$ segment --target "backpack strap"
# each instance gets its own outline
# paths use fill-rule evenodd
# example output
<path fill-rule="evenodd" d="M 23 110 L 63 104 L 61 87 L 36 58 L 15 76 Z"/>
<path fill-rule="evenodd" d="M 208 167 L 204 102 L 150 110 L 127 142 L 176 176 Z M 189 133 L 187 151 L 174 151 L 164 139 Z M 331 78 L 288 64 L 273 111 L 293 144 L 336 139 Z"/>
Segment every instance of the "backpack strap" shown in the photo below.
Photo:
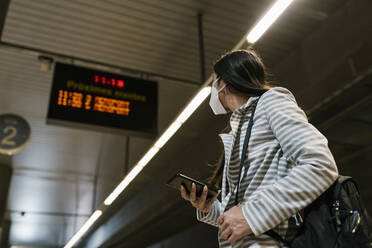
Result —
<path fill-rule="evenodd" d="M 340 208 L 340 198 L 342 186 L 345 182 L 349 181 L 354 184 L 354 185 L 359 193 L 356 182 L 350 177 L 346 176 L 343 176 L 339 175 L 334 183 L 331 187 L 334 186 L 334 188 L 331 196 L 332 198 L 332 210 L 334 215 L 330 218 L 335 220 L 337 232 L 341 232 L 342 218 L 342 211 Z"/>
<path fill-rule="evenodd" d="M 353 179 L 352 177 L 347 176 L 343 176 L 339 175 L 335 182 L 335 186 L 332 197 L 333 200 L 337 200 L 339 197 L 341 190 L 342 184 L 347 181 L 349 181 L 353 182 L 358 192 L 360 192 L 359 191 L 358 187 L 356 183 Z"/>
<path fill-rule="evenodd" d="M 239 176 L 237 184 L 237 190 L 235 198 L 235 205 L 238 205 L 238 196 L 239 192 L 240 180 L 242 168 L 243 167 L 246 156 L 246 152 L 247 150 L 253 124 L 253 120 L 256 107 L 258 103 L 259 97 L 256 103 L 253 108 L 250 118 L 249 124 L 248 125 L 246 134 L 245 139 L 243 144 L 241 160 L 240 161 Z M 265 234 L 279 241 L 288 246 L 289 246 L 289 243 L 282 238 L 279 234 L 272 230 L 268 230 Z"/>
<path fill-rule="evenodd" d="M 242 153 L 240 163 L 239 174 L 236 191 L 235 201 L 235 205 L 238 205 L 238 197 L 239 193 L 240 181 L 241 174 L 245 159 L 249 141 L 253 124 L 253 119 L 256 107 L 260 98 L 261 97 L 259 97 L 255 104 L 251 113 L 250 120 L 248 125 L 242 150 Z"/>

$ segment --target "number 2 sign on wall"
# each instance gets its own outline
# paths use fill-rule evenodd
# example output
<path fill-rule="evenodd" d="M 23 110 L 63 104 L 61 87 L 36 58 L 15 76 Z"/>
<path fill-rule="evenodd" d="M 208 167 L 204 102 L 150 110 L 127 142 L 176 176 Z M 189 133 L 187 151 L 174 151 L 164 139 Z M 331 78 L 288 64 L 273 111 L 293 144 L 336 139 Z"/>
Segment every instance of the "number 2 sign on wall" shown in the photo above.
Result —
<path fill-rule="evenodd" d="M 30 137 L 31 130 L 29 125 L 25 119 L 20 116 L 13 114 L 2 114 L 0 117 L 0 154 L 9 155 L 13 155 L 24 149 L 28 142 Z"/>

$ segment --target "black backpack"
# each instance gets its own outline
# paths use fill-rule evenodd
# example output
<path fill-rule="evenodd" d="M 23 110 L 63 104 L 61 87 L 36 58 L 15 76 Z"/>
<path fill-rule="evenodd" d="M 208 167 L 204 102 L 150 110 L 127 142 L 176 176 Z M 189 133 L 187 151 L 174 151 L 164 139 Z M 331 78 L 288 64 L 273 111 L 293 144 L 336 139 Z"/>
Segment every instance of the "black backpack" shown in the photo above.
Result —
<path fill-rule="evenodd" d="M 312 203 L 304 209 L 303 218 L 304 220 L 298 233 L 289 241 L 284 239 L 272 230 L 265 233 L 278 240 L 292 248 L 372 248 L 372 221 L 361 200 L 356 182 L 351 177 L 339 176 L 332 186 L 327 190 Z"/>

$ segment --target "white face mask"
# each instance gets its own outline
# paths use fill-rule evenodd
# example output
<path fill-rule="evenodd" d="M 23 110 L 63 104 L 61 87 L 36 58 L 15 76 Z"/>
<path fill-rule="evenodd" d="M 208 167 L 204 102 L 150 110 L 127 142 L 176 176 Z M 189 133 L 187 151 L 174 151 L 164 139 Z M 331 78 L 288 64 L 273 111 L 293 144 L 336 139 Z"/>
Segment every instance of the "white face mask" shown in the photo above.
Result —
<path fill-rule="evenodd" d="M 225 85 L 219 90 L 218 91 L 215 87 L 215 83 L 219 80 L 219 78 L 215 78 L 217 79 L 212 83 L 212 89 L 211 96 L 209 104 L 211 108 L 215 115 L 224 114 L 228 113 L 227 112 L 225 108 L 223 106 L 219 99 L 219 92 L 223 90 L 226 85 Z"/>

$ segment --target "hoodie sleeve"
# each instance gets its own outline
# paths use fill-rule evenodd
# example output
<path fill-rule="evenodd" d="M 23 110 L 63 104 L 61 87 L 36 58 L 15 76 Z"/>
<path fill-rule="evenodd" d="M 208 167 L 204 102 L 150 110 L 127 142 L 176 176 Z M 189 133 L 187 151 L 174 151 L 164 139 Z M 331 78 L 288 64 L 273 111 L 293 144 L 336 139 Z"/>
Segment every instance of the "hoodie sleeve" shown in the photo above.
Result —
<path fill-rule="evenodd" d="M 338 170 L 334 159 L 328 146 L 328 140 L 313 125 L 309 123 L 305 113 L 298 105 L 292 93 L 287 89 L 283 87 L 275 87 L 262 95 L 262 102 L 268 122 L 283 151 L 284 156 L 295 164 L 287 176 L 280 179 L 270 187 L 264 189 L 257 193 L 258 197 L 251 201 L 245 202 L 243 206 L 243 214 L 255 235 L 259 235 L 274 227 L 308 205 L 325 191 L 336 179 L 338 175 Z"/>

